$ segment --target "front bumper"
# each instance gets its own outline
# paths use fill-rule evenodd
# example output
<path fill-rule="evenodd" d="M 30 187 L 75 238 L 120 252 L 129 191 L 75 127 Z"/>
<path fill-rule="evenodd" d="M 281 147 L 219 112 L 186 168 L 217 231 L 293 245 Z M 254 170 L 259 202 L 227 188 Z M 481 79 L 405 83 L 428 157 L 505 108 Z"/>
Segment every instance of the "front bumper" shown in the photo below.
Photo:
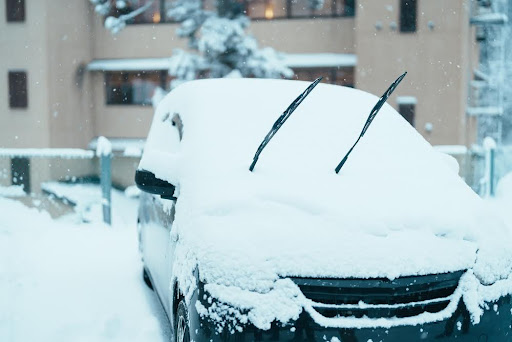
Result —
<path fill-rule="evenodd" d="M 472 325 L 469 313 L 461 300 L 455 312 L 449 319 L 417 326 L 398 326 L 390 328 L 380 328 L 344 329 L 323 327 L 314 322 L 307 312 L 303 312 L 297 320 L 283 325 L 273 324 L 271 329 L 266 331 L 258 329 L 251 325 L 246 325 L 242 331 L 229 332 L 225 330 L 221 332 L 217 331 L 214 323 L 206 319 L 200 317 L 194 304 L 202 295 L 201 290 L 192 297 L 189 311 L 191 340 L 197 342 L 207 341 L 211 342 L 224 341 L 234 342 L 253 341 L 329 341 L 356 342 L 379 341 L 383 342 L 422 341 L 498 342 L 512 341 L 512 312 L 511 296 L 502 297 L 499 301 L 489 304 L 482 316 L 479 324 Z"/>

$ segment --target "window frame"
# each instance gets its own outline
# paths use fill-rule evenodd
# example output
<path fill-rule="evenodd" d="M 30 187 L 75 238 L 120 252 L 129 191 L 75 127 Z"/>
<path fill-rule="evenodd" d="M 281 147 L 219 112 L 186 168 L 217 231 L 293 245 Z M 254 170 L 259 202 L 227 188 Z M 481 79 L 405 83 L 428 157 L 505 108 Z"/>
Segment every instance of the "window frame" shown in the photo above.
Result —
<path fill-rule="evenodd" d="M 8 70 L 8 87 L 9 109 L 28 109 L 28 73 L 24 70 Z"/>
<path fill-rule="evenodd" d="M 25 0 L 5 0 L 6 19 L 7 23 L 20 23 L 25 22 L 26 16 L 26 5 Z"/>

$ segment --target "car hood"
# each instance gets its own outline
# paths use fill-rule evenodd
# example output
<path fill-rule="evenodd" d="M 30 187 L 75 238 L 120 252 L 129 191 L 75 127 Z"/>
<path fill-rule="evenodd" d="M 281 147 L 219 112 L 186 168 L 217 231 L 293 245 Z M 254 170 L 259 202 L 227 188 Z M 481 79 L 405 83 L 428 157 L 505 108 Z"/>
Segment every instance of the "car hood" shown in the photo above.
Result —
<path fill-rule="evenodd" d="M 436 274 L 468 269 L 474 266 L 477 256 L 478 244 L 455 234 L 436 234 L 431 231 L 418 228 L 395 227 L 391 229 L 380 226 L 369 229 L 356 228 L 319 215 L 308 214 L 285 207 L 279 207 L 280 216 L 276 214 L 268 207 L 253 211 L 254 215 L 241 211 L 230 212 L 228 216 L 221 213 L 207 216 L 203 215 L 189 223 L 190 229 L 176 229 L 180 242 L 188 251 L 188 256 L 195 255 L 202 280 L 207 283 L 214 283 L 257 291 L 267 291 L 277 279 L 290 276 L 324 278 L 396 278 L 402 276 Z M 239 227 L 240 215 L 246 215 L 245 225 Z"/>

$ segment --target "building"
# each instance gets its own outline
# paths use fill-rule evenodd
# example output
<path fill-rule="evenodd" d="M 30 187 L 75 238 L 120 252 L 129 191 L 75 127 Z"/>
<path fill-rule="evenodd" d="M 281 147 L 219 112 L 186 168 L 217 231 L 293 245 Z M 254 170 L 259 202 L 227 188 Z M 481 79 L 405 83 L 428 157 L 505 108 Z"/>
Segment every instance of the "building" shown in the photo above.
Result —
<path fill-rule="evenodd" d="M 116 141 L 120 149 L 147 136 L 153 112 L 150 101 L 155 86 L 168 87 L 167 60 L 175 48 L 184 48 L 187 43 L 174 35 L 178 24 L 165 21 L 165 0 L 155 0 L 151 8 L 138 17 L 115 37 L 103 27 L 103 23 L 88 0 L 42 0 L 38 1 L 4 0 L 4 6 L 0 6 L 0 46 L 3 52 L 0 58 L 0 71 L 5 77 L 0 83 L 0 148 L 87 148 L 93 146 L 95 137 L 105 136 Z M 478 62 L 478 45 L 470 19 L 478 3 L 471 0 L 391 0 L 387 1 L 355 0 L 327 0 L 322 10 L 314 12 L 306 8 L 306 0 L 253 0 L 241 2 L 252 19 L 250 30 L 262 46 L 269 46 L 284 53 L 285 62 L 295 71 L 295 79 L 312 80 L 321 74 L 329 82 L 351 86 L 380 95 L 400 73 L 408 71 L 406 78 L 388 101 L 433 145 L 470 145 L 475 142 L 476 122 L 466 111 L 470 90 L 468 86 Z M 205 6 L 212 6 L 213 0 L 205 0 Z M 139 6 L 150 0 L 138 0 Z"/>

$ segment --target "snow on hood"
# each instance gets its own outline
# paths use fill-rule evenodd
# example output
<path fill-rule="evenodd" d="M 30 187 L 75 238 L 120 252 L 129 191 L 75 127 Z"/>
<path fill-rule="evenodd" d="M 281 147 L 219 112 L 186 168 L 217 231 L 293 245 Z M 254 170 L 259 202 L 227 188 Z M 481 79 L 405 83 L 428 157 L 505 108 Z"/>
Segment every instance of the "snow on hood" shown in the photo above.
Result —
<path fill-rule="evenodd" d="M 463 182 L 449 162 L 427 142 L 389 105 L 385 104 L 339 174 L 333 170 L 357 138 L 378 97 L 356 89 L 324 84 L 319 84 L 296 110 L 263 151 L 253 173 L 248 169 L 257 148 L 277 118 L 307 86 L 308 82 L 252 79 L 222 79 L 189 82 L 173 90 L 158 106 L 139 168 L 147 170 L 177 186 L 179 191 L 173 235 L 179 236 L 178 262 L 191 268 L 197 265 L 203 282 L 263 293 L 271 291 L 279 278 L 287 275 L 325 277 L 394 277 L 447 272 L 471 268 L 480 281 L 489 284 L 508 277 L 511 269 L 510 235 L 503 223 L 486 212 L 479 197 Z M 171 123 L 178 113 L 183 124 L 182 141 L 177 126 Z M 191 270 L 175 272 L 183 275 Z"/>

